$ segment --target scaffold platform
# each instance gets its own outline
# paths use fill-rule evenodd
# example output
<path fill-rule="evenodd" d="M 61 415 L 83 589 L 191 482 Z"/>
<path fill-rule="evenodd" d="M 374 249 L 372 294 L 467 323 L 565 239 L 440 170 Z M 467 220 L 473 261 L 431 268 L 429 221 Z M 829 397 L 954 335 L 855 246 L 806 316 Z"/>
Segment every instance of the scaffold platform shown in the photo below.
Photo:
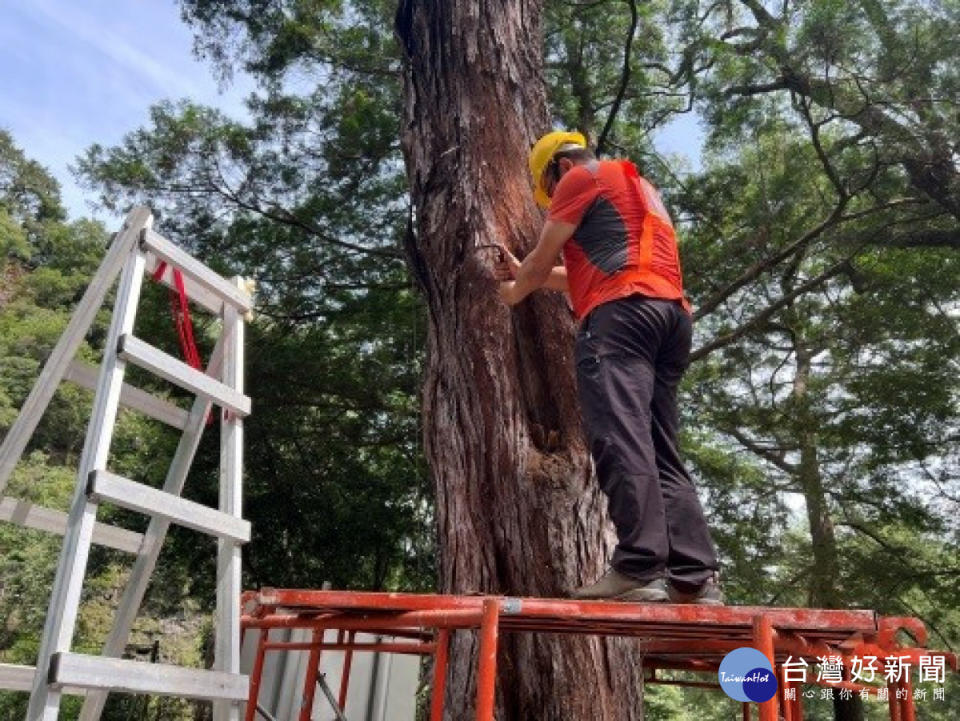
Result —
<path fill-rule="evenodd" d="M 956 654 L 928 649 L 925 624 L 913 617 L 883 617 L 870 610 L 826 610 L 803 608 L 646 604 L 489 596 L 468 596 L 323 590 L 263 589 L 242 594 L 242 629 L 260 629 L 245 720 L 254 721 L 266 652 L 306 651 L 310 653 L 304 685 L 300 721 L 308 721 L 317 685 L 316 673 L 322 651 L 344 652 L 344 670 L 338 701 L 341 713 L 345 704 L 352 654 L 359 651 L 429 655 L 434 658 L 430 721 L 442 721 L 450 635 L 460 630 L 480 632 L 475 721 L 494 721 L 495 688 L 498 638 L 501 633 L 547 633 L 636 638 L 637 653 L 643 656 L 644 682 L 720 689 L 716 676 L 724 655 L 740 647 L 755 647 L 767 657 L 778 678 L 778 693 L 766 703 L 742 703 L 743 719 L 752 719 L 752 706 L 757 705 L 760 721 L 803 721 L 803 695 L 798 681 L 790 678 L 788 661 L 816 665 L 821 657 L 842 659 L 843 677 L 839 680 L 805 680 L 805 685 L 825 686 L 882 699 L 886 694 L 890 721 L 914 721 L 916 717 L 910 668 L 917 668 L 922 657 L 957 671 Z M 878 678 L 850 680 L 854 658 L 875 658 L 879 666 Z M 302 629 L 312 631 L 311 642 L 270 641 L 270 629 Z M 658 672 L 675 670 L 711 674 L 704 682 L 663 678 Z M 883 670 L 889 659 L 907 672 L 895 679 L 886 677 Z M 392 642 L 372 643 L 356 639 L 357 632 L 394 638 Z M 338 631 L 337 642 L 324 642 L 324 631 Z M 910 636 L 911 643 L 900 642 L 903 635 Z"/>

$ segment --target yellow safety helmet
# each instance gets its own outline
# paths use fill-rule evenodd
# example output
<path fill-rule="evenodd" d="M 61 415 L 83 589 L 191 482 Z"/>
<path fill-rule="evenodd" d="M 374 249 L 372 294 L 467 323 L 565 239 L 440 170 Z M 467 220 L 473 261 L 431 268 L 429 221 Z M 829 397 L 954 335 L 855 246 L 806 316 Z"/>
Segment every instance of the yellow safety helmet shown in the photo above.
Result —
<path fill-rule="evenodd" d="M 528 161 L 534 188 L 534 199 L 541 208 L 549 208 L 551 200 L 544 190 L 542 182 L 542 175 L 556 152 L 565 146 L 571 146 L 586 147 L 586 138 L 579 132 L 553 131 L 541 137 L 534 145 L 529 154 Z"/>

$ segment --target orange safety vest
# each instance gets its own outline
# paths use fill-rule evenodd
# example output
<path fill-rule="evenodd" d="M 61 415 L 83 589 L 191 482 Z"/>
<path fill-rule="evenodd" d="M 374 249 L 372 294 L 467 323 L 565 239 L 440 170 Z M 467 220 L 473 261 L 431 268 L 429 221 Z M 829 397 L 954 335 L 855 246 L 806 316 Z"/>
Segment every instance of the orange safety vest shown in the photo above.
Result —
<path fill-rule="evenodd" d="M 581 319 L 599 304 L 636 294 L 677 301 L 689 313 L 691 308 L 685 296 L 675 230 L 658 192 L 637 170 L 631 161 L 592 161 L 570 169 L 558 183 L 551 202 L 549 218 L 578 226 L 562 250 L 574 312 Z"/>

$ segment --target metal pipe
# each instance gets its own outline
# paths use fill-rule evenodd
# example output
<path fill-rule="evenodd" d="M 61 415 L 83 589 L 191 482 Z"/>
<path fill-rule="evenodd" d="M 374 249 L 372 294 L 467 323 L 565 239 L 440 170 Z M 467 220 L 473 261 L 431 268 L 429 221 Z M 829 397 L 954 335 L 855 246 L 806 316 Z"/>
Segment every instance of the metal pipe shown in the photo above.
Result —
<path fill-rule="evenodd" d="M 505 608 L 501 625 L 508 627 L 512 618 L 522 617 L 532 619 L 576 619 L 576 626 L 582 626 L 584 620 L 593 621 L 599 620 L 656 623 L 737 626 L 749 631 L 754 616 L 763 612 L 779 630 L 825 629 L 872 633 L 879 627 L 875 612 L 866 610 L 830 610 L 799 608 L 769 608 L 724 606 L 718 607 L 666 604 L 660 605 L 525 598 L 493 597 Z M 481 611 L 487 597 L 475 597 L 389 593 L 262 589 L 254 599 L 254 603 L 290 608 L 333 609 L 363 611 L 419 611 L 448 609 Z"/>
<path fill-rule="evenodd" d="M 333 695 L 332 691 L 326 681 L 325 674 L 319 674 L 319 675 L 317 680 L 321 689 L 328 701 L 334 711 L 337 721 L 347 721 L 341 709 Z"/>
<path fill-rule="evenodd" d="M 266 629 L 258 632 L 257 650 L 253 666 L 250 677 L 248 698 L 245 713 L 245 721 L 254 721 L 258 705 L 258 699 L 265 657 L 265 648 L 270 630 Z"/>
<path fill-rule="evenodd" d="M 895 683 L 891 682 L 887 685 L 888 691 L 888 704 L 890 717 L 890 721 L 902 721 L 900 710 L 900 704 L 896 694 L 898 686 Z"/>
<path fill-rule="evenodd" d="M 450 630 L 441 628 L 438 633 L 434 663 L 433 678 L 433 686 L 431 696 L 431 702 L 430 721 L 443 721 L 443 716 L 450 637 Z"/>
<path fill-rule="evenodd" d="M 345 712 L 350 675 L 353 657 L 353 647 L 356 634 L 352 631 L 346 634 L 348 647 L 345 652 L 343 669 L 341 676 L 341 683 L 338 700 L 341 709 Z M 344 632 L 341 630 L 341 639 Z"/>
<path fill-rule="evenodd" d="M 793 708 L 787 693 L 789 685 L 786 681 L 786 673 L 782 664 L 775 667 L 778 683 L 778 691 L 780 695 L 783 708 L 783 721 L 793 721 Z"/>
<path fill-rule="evenodd" d="M 479 664 L 477 682 L 476 721 L 494 721 L 496 667 L 499 624 L 499 603 L 494 599 L 486 599 L 483 605 L 483 614 L 480 635 Z"/>
<path fill-rule="evenodd" d="M 392 666 L 395 656 L 390 654 L 383 655 L 384 665 L 383 680 L 378 690 L 378 721 L 391 721 L 388 716 L 388 696 Z"/>
<path fill-rule="evenodd" d="M 365 714 L 364 721 L 375 721 L 374 714 L 380 672 L 381 654 L 375 654 L 372 661 L 372 668 L 370 676 L 370 681 Z M 378 643 L 381 638 L 378 636 Z"/>
<path fill-rule="evenodd" d="M 256 704 L 255 711 L 268 721 L 277 721 L 277 719 L 264 708 L 260 704 Z"/>
<path fill-rule="evenodd" d="M 260 618 L 245 615 L 242 620 L 242 628 L 331 628 L 351 630 L 384 630 L 387 636 L 390 628 L 405 629 L 422 627 L 431 628 L 476 627 L 480 625 L 483 610 L 464 609 L 444 610 L 412 611 L 362 617 L 339 614 L 331 614 L 308 619 L 294 615 L 277 615 Z"/>
<path fill-rule="evenodd" d="M 905 679 L 901 682 L 900 686 L 905 692 L 905 698 L 900 699 L 902 721 L 916 721 L 915 707 L 914 707 L 912 683 L 909 676 L 909 672 L 907 670 Z"/>
<path fill-rule="evenodd" d="M 720 689 L 722 688 L 719 684 L 704 682 L 654 678 L 645 678 L 643 683 L 653 684 L 700 688 Z"/>
<path fill-rule="evenodd" d="M 322 650 L 376 652 L 423 655 L 433 654 L 434 650 L 434 644 L 391 643 L 359 643 L 355 644 L 339 643 L 325 643 L 315 644 L 311 642 L 273 642 L 266 645 L 266 650 L 304 651 L 318 648 Z"/>
<path fill-rule="evenodd" d="M 319 645 L 324 633 L 324 629 L 313 629 L 312 636 L 314 647 L 310 649 L 303 690 L 298 721 L 311 721 L 311 715 L 317 683 L 317 678 L 321 653 Z"/>
<path fill-rule="evenodd" d="M 743 721 L 751 721 L 751 717 L 752 717 L 750 704 L 746 702 L 742 702 L 742 717 Z"/>
<path fill-rule="evenodd" d="M 719 663 L 714 663 L 692 659 L 685 659 L 674 661 L 646 662 L 647 668 L 655 669 L 674 670 L 682 670 L 694 672 L 709 673 L 717 674 L 719 667 Z"/>
<path fill-rule="evenodd" d="M 770 618 L 762 613 L 754 617 L 753 626 L 754 646 L 766 656 L 770 664 L 771 668 L 775 668 L 774 631 Z M 778 721 L 778 699 L 776 693 L 772 698 L 759 704 L 759 721 Z"/>

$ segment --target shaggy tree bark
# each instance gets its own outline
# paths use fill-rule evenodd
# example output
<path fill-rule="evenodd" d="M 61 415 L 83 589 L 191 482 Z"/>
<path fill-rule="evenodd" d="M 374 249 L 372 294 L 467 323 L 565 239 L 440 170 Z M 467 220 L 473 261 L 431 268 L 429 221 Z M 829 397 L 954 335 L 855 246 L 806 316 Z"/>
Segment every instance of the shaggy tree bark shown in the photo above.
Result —
<path fill-rule="evenodd" d="M 581 434 L 572 362 L 573 320 L 562 296 L 542 291 L 513 311 L 502 305 L 490 274 L 492 255 L 478 245 L 501 242 L 521 251 L 531 248 L 543 219 L 531 199 L 525 156 L 534 138 L 549 128 L 542 74 L 540 0 L 403 0 L 397 13 L 397 32 L 406 56 L 403 144 L 415 210 L 408 245 L 409 259 L 429 307 L 429 342 L 423 400 L 426 451 L 435 483 L 441 591 L 449 593 L 483 593 L 555 597 L 602 572 L 609 536 L 603 500 L 595 484 Z M 639 719 L 639 664 L 626 641 L 515 635 L 502 637 L 498 669 L 500 721 L 614 721 Z M 447 719 L 461 721 L 472 716 L 477 638 L 462 632 L 455 637 L 447 696 Z"/>

